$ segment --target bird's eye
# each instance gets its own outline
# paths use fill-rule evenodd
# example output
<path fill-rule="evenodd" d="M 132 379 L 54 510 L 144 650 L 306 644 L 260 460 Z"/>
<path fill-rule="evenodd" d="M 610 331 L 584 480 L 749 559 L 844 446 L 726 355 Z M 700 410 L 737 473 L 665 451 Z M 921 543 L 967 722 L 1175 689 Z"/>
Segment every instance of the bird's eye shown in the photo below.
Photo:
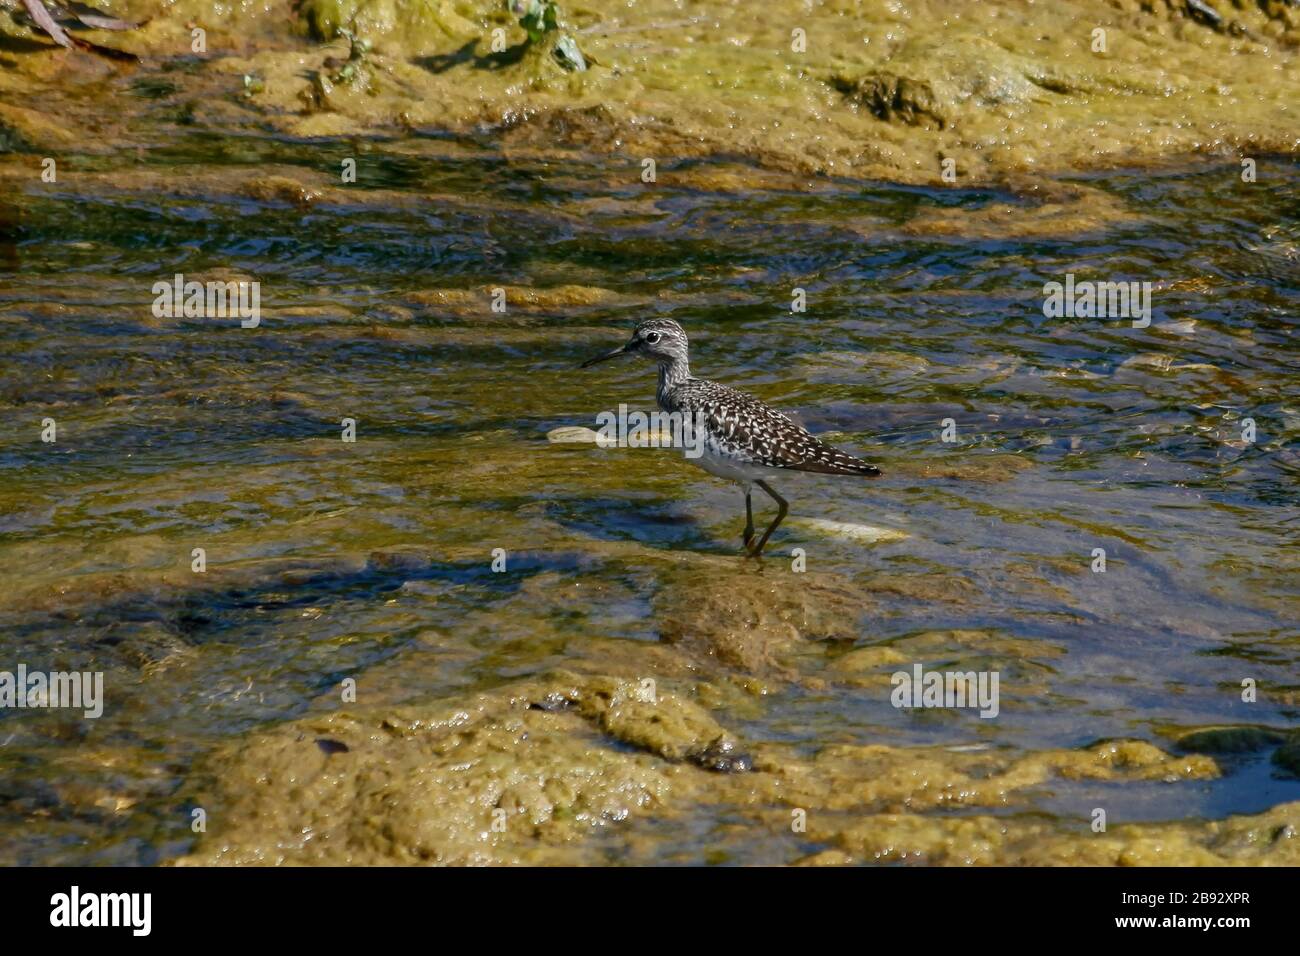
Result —
<path fill-rule="evenodd" d="M 652 331 L 645 334 L 645 341 L 649 344 L 653 345 L 658 343 L 661 337 L 660 333 L 656 331 Z"/>

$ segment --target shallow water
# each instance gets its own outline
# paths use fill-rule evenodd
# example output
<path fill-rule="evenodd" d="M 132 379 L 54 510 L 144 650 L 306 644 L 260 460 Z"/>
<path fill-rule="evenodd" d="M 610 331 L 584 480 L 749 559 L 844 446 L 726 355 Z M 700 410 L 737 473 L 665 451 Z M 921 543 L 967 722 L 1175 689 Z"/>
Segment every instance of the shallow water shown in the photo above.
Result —
<path fill-rule="evenodd" d="M 108 705 L 97 722 L 65 712 L 0 712 L 0 858 L 5 862 L 158 863 L 191 846 L 186 786 L 195 762 L 222 740 L 334 706 L 340 680 L 355 676 L 367 704 L 430 701 L 573 665 L 661 673 L 662 621 L 716 589 L 804 589 L 788 555 L 802 547 L 810 572 L 853 583 L 870 601 L 826 604 L 832 635 L 796 621 L 803 639 L 774 669 L 684 650 L 663 682 L 699 693 L 737 736 L 806 756 L 832 744 L 974 745 L 1014 754 L 1138 737 L 1170 751 L 1184 732 L 1209 725 L 1264 725 L 1289 732 L 1300 715 L 1300 403 L 1297 399 L 1300 187 L 1294 163 L 1261 161 L 1258 184 L 1241 184 L 1235 164 L 1107 174 L 1077 181 L 1126 212 L 1058 235 L 1038 228 L 982 239 L 985 212 L 1009 202 L 1013 221 L 1038 222 L 1030 203 L 989 190 L 932 190 L 824 180 L 751 190 L 725 166 L 662 167 L 658 185 L 639 183 L 639 168 L 579 159 L 512 163 L 479 144 L 431 138 L 357 144 L 194 135 L 131 156 L 71 156 L 60 185 L 19 188 L 0 236 L 0 627 L 0 668 L 104 670 Z M 594 424 L 598 411 L 653 404 L 653 369 L 629 364 L 574 370 L 649 314 L 676 318 L 692 336 L 694 373 L 747 388 L 884 469 L 878 482 L 796 475 L 776 485 L 793 505 L 761 568 L 739 557 L 742 493 L 662 452 L 546 442 L 553 427 Z M 1300 799 L 1300 784 L 1257 751 L 1221 759 L 1218 779 L 1166 782 L 1058 780 L 1029 789 L 1015 812 L 1084 823 L 1094 805 L 1125 821 L 1213 820 Z M 821 847 L 794 834 L 757 839 L 735 802 L 707 799 L 707 788 L 667 822 L 650 813 L 602 829 L 575 859 L 683 862 L 787 862 Z M 899 710 L 890 705 L 888 673 L 911 664 L 1001 672 L 1001 714 Z M 243 330 L 235 318 L 154 319 L 151 286 L 179 272 L 192 279 L 252 277 L 261 282 L 262 326 Z M 1066 277 L 1153 282 L 1153 322 L 1043 317 L 1043 284 Z M 803 516 L 904 530 L 907 540 L 868 546 L 793 523 Z M 894 646 L 907 661 L 850 681 L 839 662 L 855 648 Z M 322 194 L 306 203 L 249 181 L 293 176 Z M 359 182 L 341 188 L 328 176 L 356 154 Z M 808 312 L 790 313 L 792 288 L 808 290 Z M 507 288 L 507 313 L 490 311 L 494 286 Z M 357 419 L 357 442 L 340 441 L 341 419 Z M 207 574 L 190 571 L 192 549 L 206 549 Z M 1259 682 L 1258 702 L 1241 701 L 1244 678 Z M 57 442 L 39 440 L 45 417 L 57 420 Z M 1242 417 L 1256 420 L 1257 441 L 1241 441 Z M 1106 573 L 1092 572 L 1093 548 L 1106 549 Z M 506 549 L 507 572 L 492 573 L 495 548 Z M 758 696 L 733 690 L 751 678 L 764 685 Z M 710 621 L 688 624 L 708 644 Z"/>

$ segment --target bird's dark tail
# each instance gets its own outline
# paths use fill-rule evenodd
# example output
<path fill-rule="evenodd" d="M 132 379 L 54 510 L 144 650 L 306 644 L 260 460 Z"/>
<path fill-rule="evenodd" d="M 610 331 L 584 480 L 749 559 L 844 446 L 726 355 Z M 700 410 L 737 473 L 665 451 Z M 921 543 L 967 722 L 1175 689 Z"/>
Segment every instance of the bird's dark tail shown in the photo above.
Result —
<path fill-rule="evenodd" d="M 793 466 L 795 470 L 824 474 L 843 475 L 853 475 L 865 477 L 879 477 L 882 473 L 878 467 L 831 446 L 820 443 L 814 453 L 797 465 Z"/>

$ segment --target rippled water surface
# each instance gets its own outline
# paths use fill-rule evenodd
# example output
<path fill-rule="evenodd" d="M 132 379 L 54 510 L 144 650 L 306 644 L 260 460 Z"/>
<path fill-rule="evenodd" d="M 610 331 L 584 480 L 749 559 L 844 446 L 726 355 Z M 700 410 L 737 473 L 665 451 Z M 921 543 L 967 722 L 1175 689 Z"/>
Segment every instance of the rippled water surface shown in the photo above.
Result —
<path fill-rule="evenodd" d="M 192 835 L 185 786 L 196 762 L 223 741 L 336 705 L 340 680 L 353 676 L 370 701 L 417 702 L 501 686 L 560 668 L 650 675 L 703 701 L 738 738 L 800 756 L 834 744 L 967 747 L 1022 754 L 1130 737 L 1174 752 L 1187 731 L 1243 723 L 1291 732 L 1300 713 L 1300 414 L 1297 318 L 1300 193 L 1294 164 L 1261 161 L 1257 184 L 1242 184 L 1233 164 L 1080 179 L 1083 213 L 1054 227 L 1040 205 L 991 190 L 933 190 L 825 181 L 746 188 L 726 165 L 665 165 L 649 187 L 633 162 L 507 160 L 486 148 L 434 139 L 359 145 L 193 137 L 129 155 L 70 157 L 57 185 L 34 182 L 4 200 L 0 239 L 0 668 L 104 670 L 107 712 L 95 722 L 65 711 L 0 713 L 0 857 L 6 862 L 153 863 L 188 852 Z M 653 406 L 653 369 L 632 363 L 574 370 L 646 316 L 673 317 L 691 333 L 694 373 L 746 388 L 884 469 L 877 482 L 797 475 L 775 485 L 793 504 L 761 567 L 740 557 L 743 494 L 666 452 L 547 442 L 557 426 L 593 426 L 600 410 Z M 1214 820 L 1300 799 L 1300 782 L 1260 749 L 1218 756 L 1219 776 L 1178 782 L 1050 779 L 1029 787 L 1014 812 L 1082 822 L 1098 804 L 1123 821 Z M 651 813 L 602 830 L 590 858 L 685 862 L 786 862 L 820 847 L 795 835 L 760 839 L 736 822 L 736 804 L 711 800 L 705 780 L 666 826 Z M 786 623 L 798 640 L 769 654 L 724 647 L 713 611 L 730 596 L 804 590 L 812 578 L 848 586 L 855 598 L 813 599 Z M 910 663 L 1001 673 L 1001 714 L 894 709 L 887 676 Z M 1152 281 L 1153 322 L 1043 317 L 1043 284 L 1066 277 Z M 263 320 L 153 317 L 153 283 L 174 276 L 260 281 Z M 871 545 L 797 522 L 809 518 L 899 529 L 907 539 Z M 864 671 L 850 665 L 864 648 L 893 649 Z M 355 186 L 334 179 L 347 156 L 359 158 Z M 792 289 L 807 290 L 807 313 L 790 312 Z M 357 442 L 340 441 L 342 419 L 356 419 Z M 506 289 L 507 312 L 491 311 L 493 287 Z M 791 571 L 792 548 L 805 552 L 807 576 Z M 1242 702 L 1242 680 L 1258 682 L 1258 701 Z M 208 572 L 191 571 L 193 549 L 205 549 Z M 40 441 L 44 419 L 56 420 L 57 442 Z"/>

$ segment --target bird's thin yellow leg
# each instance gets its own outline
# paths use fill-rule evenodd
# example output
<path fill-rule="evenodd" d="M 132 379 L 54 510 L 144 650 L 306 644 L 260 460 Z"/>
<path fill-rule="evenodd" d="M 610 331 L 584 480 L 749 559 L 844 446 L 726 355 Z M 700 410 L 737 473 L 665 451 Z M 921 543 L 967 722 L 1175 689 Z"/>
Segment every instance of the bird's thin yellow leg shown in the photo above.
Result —
<path fill-rule="evenodd" d="M 744 548 L 749 550 L 755 531 L 753 520 L 751 498 L 751 488 L 747 485 L 745 489 L 746 512 L 747 522 L 742 535 Z"/>
<path fill-rule="evenodd" d="M 774 520 L 764 533 L 755 547 L 750 550 L 749 555 L 759 559 L 770 536 L 782 521 L 788 512 L 788 502 L 777 493 L 765 482 L 760 480 L 756 482 L 778 505 L 778 512 Z"/>

